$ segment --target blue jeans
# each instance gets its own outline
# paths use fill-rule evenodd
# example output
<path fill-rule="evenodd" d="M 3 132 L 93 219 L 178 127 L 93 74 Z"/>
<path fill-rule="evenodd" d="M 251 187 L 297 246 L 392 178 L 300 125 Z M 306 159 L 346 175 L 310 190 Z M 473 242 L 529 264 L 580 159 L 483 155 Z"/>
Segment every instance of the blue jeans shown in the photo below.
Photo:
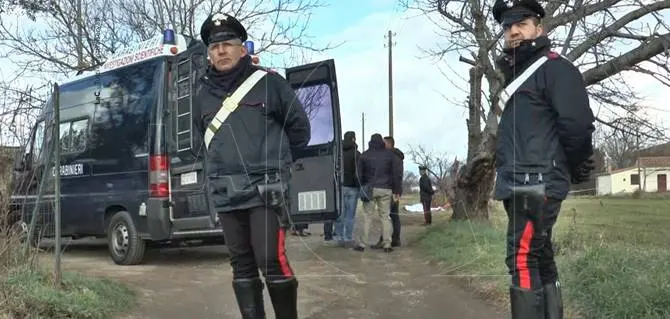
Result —
<path fill-rule="evenodd" d="M 357 187 L 343 187 L 343 209 L 342 213 L 334 225 L 336 235 L 338 240 L 347 242 L 353 240 L 353 227 L 354 229 L 356 211 L 359 197 L 360 189 Z"/>

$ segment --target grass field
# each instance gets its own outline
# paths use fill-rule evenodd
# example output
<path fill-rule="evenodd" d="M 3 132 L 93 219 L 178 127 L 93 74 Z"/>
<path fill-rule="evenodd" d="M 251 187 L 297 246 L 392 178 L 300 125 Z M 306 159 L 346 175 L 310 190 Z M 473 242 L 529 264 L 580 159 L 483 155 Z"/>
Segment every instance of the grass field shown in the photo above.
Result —
<path fill-rule="evenodd" d="M 105 279 L 88 277 L 78 273 L 67 272 L 62 274 L 61 285 L 56 287 L 52 274 L 51 267 L 39 264 L 37 256 L 38 250 L 31 249 L 26 253 L 16 237 L 12 233 L 0 231 L 0 319 L 39 318 L 103 319 L 110 318 L 119 313 L 132 308 L 135 304 L 135 292 L 122 284 Z"/>
<path fill-rule="evenodd" d="M 670 251 L 668 247 L 670 236 L 670 199 L 587 198 L 582 199 L 569 199 L 564 202 L 558 222 L 554 229 L 554 242 L 557 247 L 557 260 L 566 306 L 566 318 L 670 318 Z M 490 301 L 501 306 L 507 306 L 509 278 L 504 264 L 506 216 L 501 206 L 497 205 L 490 222 L 450 222 L 444 216 L 428 230 L 419 243 L 429 254 L 444 265 L 445 273 L 452 274 L 462 283 L 473 289 Z"/>
<path fill-rule="evenodd" d="M 133 307 L 135 303 L 135 295 L 133 291 L 120 284 L 105 279 L 89 278 L 77 273 L 63 273 L 62 288 L 56 289 L 53 283 L 52 276 L 44 271 L 27 270 L 11 271 L 0 283 L 0 318 L 65 318 L 88 319 L 101 319 L 112 318 L 114 315 Z"/>

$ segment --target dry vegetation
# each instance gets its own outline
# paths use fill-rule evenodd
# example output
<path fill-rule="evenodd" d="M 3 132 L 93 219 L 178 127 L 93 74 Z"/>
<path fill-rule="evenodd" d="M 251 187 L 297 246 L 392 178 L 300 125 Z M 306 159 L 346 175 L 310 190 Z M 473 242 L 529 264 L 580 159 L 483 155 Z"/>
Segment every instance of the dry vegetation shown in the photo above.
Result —
<path fill-rule="evenodd" d="M 25 246 L 20 228 L 15 225 L 16 221 L 9 208 L 10 183 L 14 156 L 10 151 L 2 150 L 0 155 L 0 318 L 79 318 L 83 319 L 94 318 L 109 318 L 120 309 L 128 309 L 134 304 L 134 292 L 117 283 L 102 279 L 84 277 L 76 273 L 64 273 L 61 285 L 56 285 L 51 274 L 51 267 L 39 264 L 37 255 L 42 253 L 38 248 Z"/>

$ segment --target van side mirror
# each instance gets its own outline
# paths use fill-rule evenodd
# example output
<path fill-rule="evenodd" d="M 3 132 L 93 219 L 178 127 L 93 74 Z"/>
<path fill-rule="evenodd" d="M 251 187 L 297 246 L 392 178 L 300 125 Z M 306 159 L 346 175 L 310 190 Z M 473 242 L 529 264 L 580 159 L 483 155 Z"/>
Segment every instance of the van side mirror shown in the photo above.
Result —
<path fill-rule="evenodd" d="M 25 162 L 24 159 L 20 158 L 14 161 L 14 165 L 13 167 L 14 171 L 23 171 L 24 169 L 25 164 L 23 163 Z"/>
<path fill-rule="evenodd" d="M 14 170 L 17 171 L 25 171 L 30 169 L 32 161 L 32 157 L 31 154 L 25 154 L 22 156 L 16 156 L 18 157 L 14 162 Z"/>

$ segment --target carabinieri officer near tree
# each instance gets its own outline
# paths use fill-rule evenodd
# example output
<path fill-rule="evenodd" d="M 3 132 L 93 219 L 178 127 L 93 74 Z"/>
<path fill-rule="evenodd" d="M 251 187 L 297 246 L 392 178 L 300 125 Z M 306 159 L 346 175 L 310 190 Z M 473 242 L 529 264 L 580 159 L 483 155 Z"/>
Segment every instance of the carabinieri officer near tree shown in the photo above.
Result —
<path fill-rule="evenodd" d="M 557 219 L 562 201 L 566 198 L 570 184 L 587 181 L 594 165 L 590 158 L 593 154 L 592 139 L 594 116 L 590 107 L 586 89 L 581 73 L 571 62 L 551 50 L 551 44 L 541 23 L 546 11 L 534 0 L 497 0 L 493 8 L 493 17 L 503 26 L 505 43 L 504 54 L 497 64 L 504 74 L 506 87 L 500 96 L 500 105 L 503 109 L 497 133 L 495 198 L 503 201 L 509 220 L 506 263 L 512 278 L 510 298 L 513 319 L 562 318 L 563 308 L 558 277 L 551 240 L 553 226 Z"/>
<path fill-rule="evenodd" d="M 200 35 L 207 48 L 210 66 L 199 82 L 193 118 L 204 139 L 208 194 L 211 208 L 218 214 L 230 254 L 233 276 L 233 287 L 243 319 L 256 319 L 265 318 L 263 302 L 263 286 L 258 269 L 264 276 L 277 319 L 297 319 L 297 281 L 285 254 L 285 225 L 282 221 L 288 212 L 288 186 L 293 158 L 292 151 L 305 147 L 310 139 L 310 123 L 301 103 L 286 80 L 274 72 L 252 65 L 251 58 L 243 44 L 247 37 L 247 32 L 240 22 L 230 15 L 218 13 L 207 18 L 202 25 Z"/>

